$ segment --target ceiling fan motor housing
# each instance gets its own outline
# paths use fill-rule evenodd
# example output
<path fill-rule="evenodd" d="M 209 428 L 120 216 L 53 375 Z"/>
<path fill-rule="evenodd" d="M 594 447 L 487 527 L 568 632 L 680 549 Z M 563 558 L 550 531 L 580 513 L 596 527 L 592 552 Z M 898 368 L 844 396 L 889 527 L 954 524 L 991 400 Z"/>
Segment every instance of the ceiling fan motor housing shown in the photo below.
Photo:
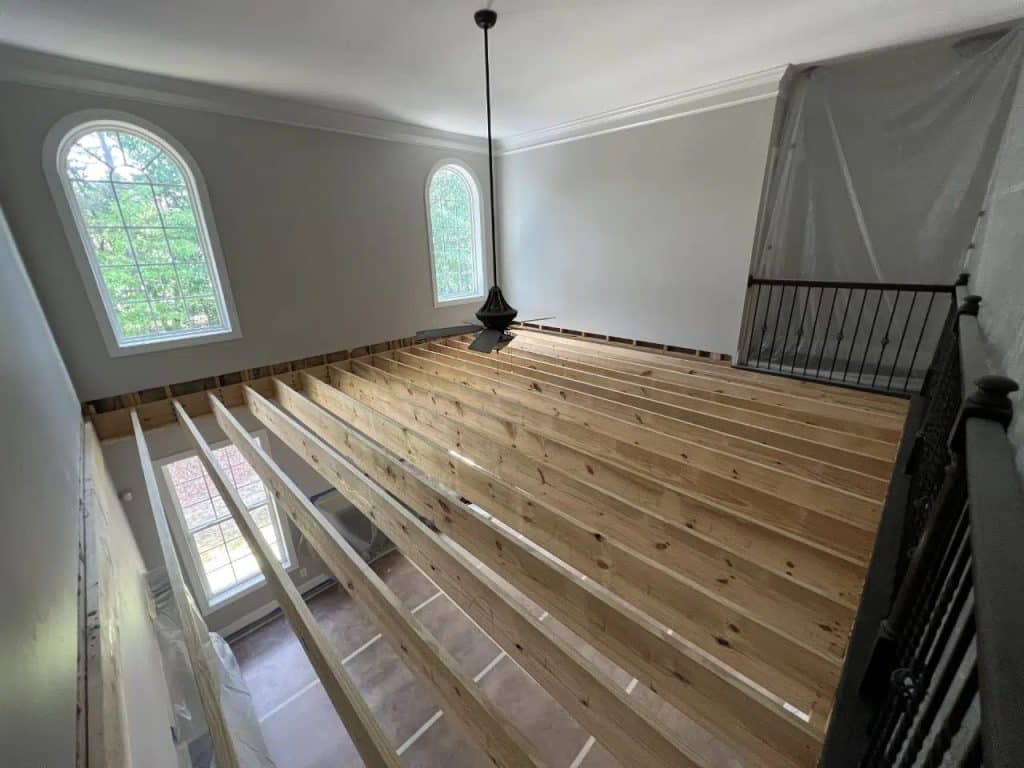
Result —
<path fill-rule="evenodd" d="M 487 328 L 503 332 L 511 325 L 517 314 L 517 310 L 507 303 L 499 286 L 495 285 L 490 288 L 485 302 L 476 313 L 477 319 Z"/>

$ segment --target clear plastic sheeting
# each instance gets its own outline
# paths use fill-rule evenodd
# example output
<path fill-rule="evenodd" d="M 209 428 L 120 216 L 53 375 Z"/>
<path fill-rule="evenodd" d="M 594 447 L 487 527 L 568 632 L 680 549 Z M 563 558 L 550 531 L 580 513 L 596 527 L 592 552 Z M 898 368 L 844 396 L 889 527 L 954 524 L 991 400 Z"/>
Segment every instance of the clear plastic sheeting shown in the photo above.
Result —
<path fill-rule="evenodd" d="M 812 65 L 791 67 L 781 85 L 752 257 L 752 277 L 871 283 L 952 284 L 965 268 L 1010 117 L 1020 122 L 1018 83 L 1024 59 L 1024 25 L 1019 24 Z M 945 312 L 926 314 L 927 295 L 892 291 L 867 295 L 867 313 L 893 332 L 869 336 L 852 325 L 866 296 L 859 292 L 777 290 L 758 310 L 749 292 L 744 327 L 757 331 L 776 316 L 797 318 L 787 340 L 771 336 L 765 345 L 749 332 L 740 341 L 739 360 L 755 365 L 783 365 L 847 355 L 860 359 L 879 360 L 883 374 L 919 381 L 946 316 Z M 919 360 L 889 360 L 901 336 L 924 339 Z M 824 304 L 821 326 L 811 326 L 819 314 L 818 300 Z"/>
<path fill-rule="evenodd" d="M 182 768 L 216 768 L 212 747 L 192 671 L 187 656 L 179 614 L 173 600 L 165 570 L 159 569 L 150 572 L 148 577 L 156 611 L 154 619 L 164 663 L 164 668 L 175 717 L 175 740 Z M 209 632 L 203 650 L 212 668 L 216 670 L 220 681 L 220 705 L 237 750 L 240 765 L 244 768 L 276 768 L 267 750 L 247 686 L 230 646 L 219 634 Z"/>
<path fill-rule="evenodd" d="M 993 369 L 1004 373 L 1024 386 L 1024 77 L 1019 82 L 985 204 L 985 216 L 980 219 L 968 269 L 971 274 L 969 290 L 983 298 L 978 321 L 990 347 Z M 1013 396 L 1016 417 L 1008 430 L 1016 449 L 1018 471 L 1024 476 L 1024 399 L 1019 391 Z"/>
<path fill-rule="evenodd" d="M 1013 104 L 1024 51 L 1024 34 L 1019 26 L 894 49 L 812 66 L 789 69 L 781 90 L 769 172 L 757 231 L 751 273 L 756 276 L 851 281 L 952 283 L 961 269 L 984 200 L 1007 119 Z"/>

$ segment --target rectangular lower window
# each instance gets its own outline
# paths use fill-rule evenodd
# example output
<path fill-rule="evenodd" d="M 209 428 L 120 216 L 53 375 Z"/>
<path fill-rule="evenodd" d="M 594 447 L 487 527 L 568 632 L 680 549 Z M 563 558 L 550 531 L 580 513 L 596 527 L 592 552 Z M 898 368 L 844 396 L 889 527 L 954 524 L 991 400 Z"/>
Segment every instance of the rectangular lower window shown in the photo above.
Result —
<path fill-rule="evenodd" d="M 212 606 L 262 581 L 264 577 L 254 556 L 197 455 L 193 454 L 163 464 L 164 477 L 174 501 L 180 527 L 191 557 L 192 570 L 202 583 L 207 605 Z M 212 451 L 271 549 L 285 569 L 290 566 L 288 547 L 276 507 L 260 478 L 234 445 L 227 444 Z"/>

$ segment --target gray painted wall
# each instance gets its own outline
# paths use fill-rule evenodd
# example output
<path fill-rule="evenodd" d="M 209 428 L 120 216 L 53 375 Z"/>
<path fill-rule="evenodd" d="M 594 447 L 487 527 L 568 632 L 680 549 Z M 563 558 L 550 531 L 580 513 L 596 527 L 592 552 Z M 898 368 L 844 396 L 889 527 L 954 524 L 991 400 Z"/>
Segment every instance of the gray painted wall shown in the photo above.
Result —
<path fill-rule="evenodd" d="M 434 309 L 429 269 L 424 187 L 430 168 L 452 151 L 50 88 L 0 83 L 0 102 L 11 119 L 0 120 L 0 197 L 7 201 L 9 221 L 80 398 L 85 400 L 407 336 L 418 329 L 459 323 L 473 311 L 467 306 Z M 113 359 L 107 353 L 43 173 L 43 141 L 56 121 L 77 110 L 105 108 L 135 114 L 161 127 L 181 142 L 197 161 L 206 181 L 240 319 L 242 339 Z M 469 152 L 463 158 L 483 183 L 486 179 L 486 158 Z M 487 205 L 486 183 L 480 190 Z"/>
<path fill-rule="evenodd" d="M 3 584 L 0 596 L 0 747 L 5 766 L 70 766 L 75 763 L 78 629 L 78 547 L 80 518 L 82 433 L 79 406 L 50 331 L 0 210 L 0 418 L 0 433 L 6 438 L 0 462 L 0 487 L 4 488 L 0 514 L 6 534 L 0 537 Z"/>
<path fill-rule="evenodd" d="M 132 491 L 132 499 L 122 504 L 143 559 L 149 569 L 163 566 L 163 560 L 133 437 L 104 441 L 103 448 L 107 468 L 119 492 Z M 205 617 L 211 631 L 224 632 L 238 628 L 274 607 L 268 586 L 264 585 L 214 609 Z M 331 487 L 309 465 L 267 431 L 270 455 L 303 491 L 310 495 Z M 321 560 L 282 513 L 282 523 L 289 528 L 297 556 L 290 576 L 299 587 L 326 579 L 328 574 Z M 147 444 L 154 463 L 192 450 L 190 441 L 178 426 L 174 425 L 146 432 Z M 194 420 L 209 443 L 223 442 L 225 438 L 212 415 Z M 263 425 L 243 407 L 232 411 L 242 424 L 251 431 L 261 429 Z M 172 499 L 163 481 L 162 472 L 157 471 L 165 510 L 174 511 Z M 203 586 L 190 583 L 190 587 L 198 601 Z"/>
<path fill-rule="evenodd" d="M 90 559 L 96 564 L 94 578 L 99 580 L 97 606 L 102 661 L 98 660 L 88 674 L 110 674 L 100 696 L 102 704 L 90 697 L 90 723 L 100 723 L 107 712 L 117 711 L 125 737 L 122 742 L 108 723 L 103 746 L 112 750 L 124 745 L 127 768 L 180 768 L 171 729 L 174 723 L 173 708 L 156 628 L 151 616 L 151 602 L 144 564 L 111 478 L 105 466 L 102 449 L 91 427 L 87 426 L 85 438 L 86 506 L 92 515 L 91 536 L 85 545 L 94 549 Z M 91 731 L 89 745 L 91 753 L 101 740 Z M 109 764 L 117 761 L 109 750 L 106 755 Z"/>
<path fill-rule="evenodd" d="M 774 104 L 768 99 L 502 157 L 498 193 L 501 211 L 499 252 L 503 287 L 522 318 L 556 314 L 554 325 L 732 354 L 736 345 Z"/>

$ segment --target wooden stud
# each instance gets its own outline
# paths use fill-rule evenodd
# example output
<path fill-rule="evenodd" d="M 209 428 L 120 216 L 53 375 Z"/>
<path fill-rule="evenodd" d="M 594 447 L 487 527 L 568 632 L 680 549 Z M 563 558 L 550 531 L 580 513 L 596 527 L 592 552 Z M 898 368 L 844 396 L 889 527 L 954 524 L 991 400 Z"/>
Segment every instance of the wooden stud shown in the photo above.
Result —
<path fill-rule="evenodd" d="M 202 464 L 257 562 L 271 590 L 305 652 L 323 687 L 364 763 L 375 768 L 400 768 L 400 760 L 357 687 L 345 670 L 326 636 L 290 578 L 265 540 L 234 486 L 182 405 L 176 399 L 173 404 L 179 422 L 195 449 Z M 255 444 L 244 430 L 224 431 L 256 470 L 257 465 L 247 454 Z M 220 423 L 232 418 L 223 404 L 209 394 L 211 407 Z M 229 428 L 237 427 L 237 423 L 229 423 Z"/>

